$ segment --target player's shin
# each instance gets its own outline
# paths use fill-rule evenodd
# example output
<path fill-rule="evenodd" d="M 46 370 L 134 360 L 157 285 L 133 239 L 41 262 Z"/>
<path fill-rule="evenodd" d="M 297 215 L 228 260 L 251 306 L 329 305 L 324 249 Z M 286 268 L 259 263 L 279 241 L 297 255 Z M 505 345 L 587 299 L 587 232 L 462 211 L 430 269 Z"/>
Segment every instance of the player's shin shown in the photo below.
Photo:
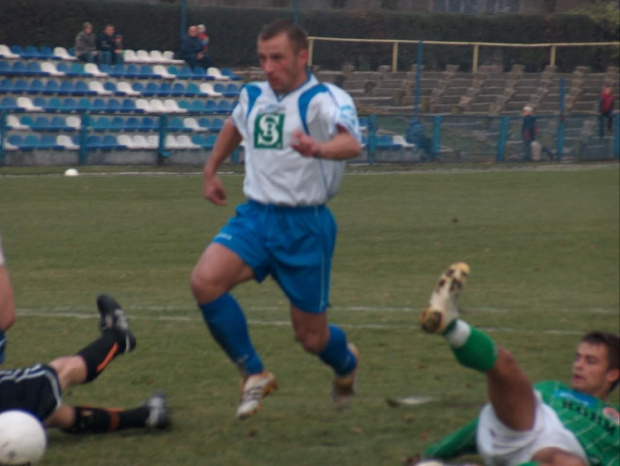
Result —
<path fill-rule="evenodd" d="M 460 319 L 455 319 L 447 328 L 443 335 L 453 351 L 458 362 L 462 365 L 482 372 L 486 372 L 492 368 L 496 362 L 498 353 L 497 348 L 493 340 L 485 333 L 470 325 L 466 322 Z"/>
<path fill-rule="evenodd" d="M 206 304 L 198 304 L 211 334 L 232 361 L 238 365 L 244 377 L 262 373 L 264 369 L 262 362 L 251 342 L 247 326 L 247 322 L 242 310 L 238 303 L 228 292 L 216 299 Z"/>
<path fill-rule="evenodd" d="M 115 329 L 111 329 L 106 331 L 97 339 L 77 353 L 80 356 L 84 359 L 87 369 L 87 378 L 84 383 L 90 382 L 96 378 L 116 356 L 125 352 L 126 341 L 125 334 Z"/>
<path fill-rule="evenodd" d="M 357 358 L 348 347 L 345 333 L 338 327 L 333 325 L 329 325 L 330 336 L 326 347 L 319 355 L 321 360 L 334 369 L 335 373 L 339 376 L 344 376 L 349 374 L 356 368 L 357 362 Z"/>
<path fill-rule="evenodd" d="M 138 408 L 127 410 L 120 410 L 79 406 L 74 408 L 75 412 L 75 420 L 73 426 L 64 431 L 71 434 L 94 433 L 105 433 L 130 428 L 136 428 L 145 427 L 150 411 L 148 407 L 142 406 Z"/>

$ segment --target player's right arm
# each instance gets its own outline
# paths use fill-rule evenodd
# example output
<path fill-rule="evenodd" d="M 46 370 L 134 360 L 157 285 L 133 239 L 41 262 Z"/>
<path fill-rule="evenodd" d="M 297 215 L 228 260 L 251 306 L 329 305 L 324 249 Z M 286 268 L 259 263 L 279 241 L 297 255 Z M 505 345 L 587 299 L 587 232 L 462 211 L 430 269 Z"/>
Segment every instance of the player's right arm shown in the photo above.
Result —
<path fill-rule="evenodd" d="M 238 147 L 242 140 L 242 136 L 230 119 L 228 119 L 221 130 L 214 147 L 208 160 L 205 165 L 203 173 L 203 194 L 206 199 L 217 205 L 226 205 L 226 192 L 220 179 L 217 175 L 217 171 L 222 162 Z"/>

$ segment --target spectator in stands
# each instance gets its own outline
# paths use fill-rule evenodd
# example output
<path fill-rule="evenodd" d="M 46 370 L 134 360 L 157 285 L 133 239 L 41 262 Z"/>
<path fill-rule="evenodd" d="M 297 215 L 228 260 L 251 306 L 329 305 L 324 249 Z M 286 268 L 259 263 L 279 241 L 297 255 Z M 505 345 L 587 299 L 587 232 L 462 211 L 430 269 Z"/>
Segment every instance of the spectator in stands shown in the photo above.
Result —
<path fill-rule="evenodd" d="M 115 34 L 115 29 L 113 25 L 109 24 L 105 26 L 104 30 L 97 39 L 97 49 L 99 53 L 99 57 L 98 58 L 99 64 L 105 64 L 109 65 L 114 64 L 124 64 L 123 55 L 122 44 L 120 40 L 121 36 Z"/>
<path fill-rule="evenodd" d="M 604 137 L 605 131 L 605 119 L 607 122 L 607 131 L 612 133 L 612 124 L 613 118 L 612 114 L 615 100 L 615 96 L 610 85 L 605 85 L 599 99 L 599 135 L 601 139 Z"/>
<path fill-rule="evenodd" d="M 94 63 L 98 53 L 96 46 L 96 37 L 93 31 L 93 25 L 89 22 L 85 22 L 82 27 L 82 30 L 76 35 L 74 48 L 76 58 L 87 63 Z"/>
<path fill-rule="evenodd" d="M 178 55 L 179 59 L 185 60 L 190 67 L 201 66 L 207 68 L 209 65 L 208 60 L 205 60 L 205 55 L 203 51 L 203 45 L 198 35 L 198 28 L 195 26 L 190 26 L 187 31 L 187 35 L 182 38 L 180 51 Z"/>
<path fill-rule="evenodd" d="M 209 51 L 209 37 L 206 32 L 206 28 L 204 24 L 202 24 L 197 26 L 198 37 L 200 40 L 203 47 L 203 52 L 204 60 L 206 63 L 205 68 L 211 67 L 211 63 Z"/>
<path fill-rule="evenodd" d="M 522 161 L 531 161 L 532 159 L 531 153 L 532 149 L 532 142 L 535 141 L 537 135 L 536 118 L 532 115 L 533 109 L 531 106 L 527 105 L 523 108 L 522 136 L 524 154 Z"/>

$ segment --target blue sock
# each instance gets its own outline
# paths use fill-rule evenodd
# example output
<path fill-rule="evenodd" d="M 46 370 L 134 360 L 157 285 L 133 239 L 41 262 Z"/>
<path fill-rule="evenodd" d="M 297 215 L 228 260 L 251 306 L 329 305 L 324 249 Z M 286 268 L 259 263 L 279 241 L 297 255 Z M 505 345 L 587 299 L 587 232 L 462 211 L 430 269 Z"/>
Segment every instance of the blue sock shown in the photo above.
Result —
<path fill-rule="evenodd" d="M 0 328 L 0 364 L 2 364 L 5 360 L 5 356 L 6 340 L 4 332 Z"/>
<path fill-rule="evenodd" d="M 199 304 L 204 319 L 212 335 L 233 362 L 237 364 L 245 376 L 256 374 L 263 372 L 263 365 L 250 340 L 246 319 L 238 303 L 230 294 L 226 293 L 213 301 L 203 304 Z"/>
<path fill-rule="evenodd" d="M 329 325 L 330 337 L 327 345 L 323 351 L 319 354 L 321 360 L 333 368 L 337 375 L 342 376 L 349 374 L 354 370 L 357 364 L 357 360 L 354 354 L 348 349 L 345 334 L 340 328 L 333 325 Z"/>

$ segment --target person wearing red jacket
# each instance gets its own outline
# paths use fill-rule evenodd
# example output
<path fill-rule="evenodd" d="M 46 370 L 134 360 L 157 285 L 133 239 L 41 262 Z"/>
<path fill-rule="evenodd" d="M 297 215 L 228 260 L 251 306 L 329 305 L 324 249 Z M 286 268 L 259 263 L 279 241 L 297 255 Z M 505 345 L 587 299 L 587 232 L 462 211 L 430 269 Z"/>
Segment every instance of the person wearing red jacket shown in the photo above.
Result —
<path fill-rule="evenodd" d="M 605 119 L 607 124 L 607 131 L 612 132 L 613 111 L 615 96 L 610 85 L 605 85 L 599 99 L 599 135 L 601 139 L 604 137 L 605 129 Z"/>

